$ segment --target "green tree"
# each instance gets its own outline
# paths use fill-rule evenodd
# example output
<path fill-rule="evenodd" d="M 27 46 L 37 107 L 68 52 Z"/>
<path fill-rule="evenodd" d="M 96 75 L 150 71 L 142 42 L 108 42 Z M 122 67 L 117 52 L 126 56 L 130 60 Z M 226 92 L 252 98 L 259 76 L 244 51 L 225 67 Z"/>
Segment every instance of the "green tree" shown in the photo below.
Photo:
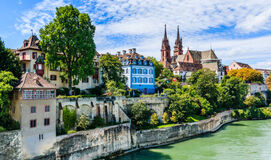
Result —
<path fill-rule="evenodd" d="M 102 69 L 103 75 L 103 79 L 105 83 L 108 81 L 114 81 L 119 85 L 123 83 L 125 83 L 125 77 L 123 76 L 123 72 L 122 65 L 117 56 L 107 53 L 101 57 L 99 61 L 100 63 L 100 68 Z"/>
<path fill-rule="evenodd" d="M 19 58 L 13 53 L 8 49 L 5 48 L 4 43 L 0 37 L 0 67 L 0 71 L 4 71 L 3 70 L 12 72 L 14 76 L 18 79 L 21 78 L 21 73 L 22 75 L 21 68 Z"/>
<path fill-rule="evenodd" d="M 156 60 L 156 58 L 152 57 L 148 57 L 148 59 L 152 61 L 155 68 L 155 78 L 158 78 L 163 70 L 163 64 Z"/>
<path fill-rule="evenodd" d="M 107 81 L 106 84 L 106 94 L 110 96 L 121 96 L 125 95 L 124 85 L 122 83 L 121 86 L 120 85 L 119 87 L 115 81 Z"/>
<path fill-rule="evenodd" d="M 131 116 L 133 124 L 135 124 L 138 129 L 142 129 L 143 127 L 148 125 L 148 121 L 152 113 L 151 109 L 146 106 L 142 101 L 140 101 L 136 103 L 132 106 L 131 112 Z"/>
<path fill-rule="evenodd" d="M 82 114 L 79 118 L 77 122 L 77 130 L 85 130 L 89 128 L 90 126 L 90 121 L 88 116 L 84 114 Z"/>
<path fill-rule="evenodd" d="M 236 108 L 242 108 L 243 106 L 243 102 L 248 92 L 248 88 L 247 84 L 243 83 L 242 80 L 238 79 L 239 78 L 233 77 L 225 76 L 222 80 L 220 84 L 218 86 L 218 93 L 219 91 L 218 102 L 220 107 L 225 109 Z"/>
<path fill-rule="evenodd" d="M 217 99 L 218 93 L 216 85 L 217 81 L 218 83 L 215 72 L 214 72 L 209 69 L 208 69 L 205 68 L 193 73 L 192 74 L 188 81 L 192 86 L 198 95 L 208 100 L 211 104 L 211 105 L 216 106 L 217 104 Z"/>
<path fill-rule="evenodd" d="M 75 109 L 71 109 L 71 111 L 68 107 L 64 107 L 63 110 L 63 117 L 64 125 L 64 129 L 66 132 L 71 129 L 75 127 L 76 119 L 76 111 Z"/>
<path fill-rule="evenodd" d="M 172 116 L 170 118 L 171 121 L 175 123 L 179 121 L 179 119 L 177 111 L 173 111 L 172 114 Z"/>
<path fill-rule="evenodd" d="M 96 47 L 93 39 L 95 30 L 95 26 L 92 23 L 87 13 L 81 13 L 75 8 L 71 5 L 67 6 L 56 8 L 56 18 L 53 19 L 53 21 L 46 25 L 40 31 L 41 42 L 40 43 L 42 49 L 46 54 L 46 63 L 48 66 L 52 66 L 56 67 L 60 66 L 62 70 L 62 76 L 67 77 L 69 81 L 70 96 L 73 84 L 78 84 L 79 80 L 83 80 L 94 73 L 94 67 L 92 62 L 94 57 L 96 53 Z"/>
<path fill-rule="evenodd" d="M 164 112 L 162 117 L 162 121 L 165 125 L 166 124 L 169 122 L 169 117 L 167 113 L 168 112 Z"/>
<path fill-rule="evenodd" d="M 8 130 L 17 129 L 19 128 L 19 124 L 13 120 L 9 113 L 10 101 L 12 95 L 13 87 L 14 86 L 15 86 L 17 79 L 18 78 L 14 77 L 12 73 L 7 71 L 0 71 L 0 118 L 1 126 Z"/>
<path fill-rule="evenodd" d="M 248 107 L 259 107 L 261 103 L 261 100 L 257 97 L 253 96 L 249 96 L 245 99 L 244 104 Z"/>
<path fill-rule="evenodd" d="M 158 115 L 155 113 L 154 112 L 151 116 L 150 124 L 153 125 L 157 125 L 159 122 Z"/>

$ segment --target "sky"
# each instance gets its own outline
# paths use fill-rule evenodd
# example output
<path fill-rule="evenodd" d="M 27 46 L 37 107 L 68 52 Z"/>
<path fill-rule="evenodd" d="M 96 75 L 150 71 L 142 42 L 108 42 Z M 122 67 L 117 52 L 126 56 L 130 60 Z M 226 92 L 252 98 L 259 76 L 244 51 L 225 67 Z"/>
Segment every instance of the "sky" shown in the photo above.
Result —
<path fill-rule="evenodd" d="M 96 27 L 95 38 L 96 47 L 98 52 L 115 54 L 119 51 L 137 47 L 137 52 L 146 56 L 153 56 L 159 60 L 161 55 L 160 49 L 164 30 L 164 25 L 167 24 L 168 37 L 171 48 L 172 55 L 176 34 L 177 25 L 180 25 L 180 33 L 183 40 L 184 53 L 188 48 L 194 50 L 207 50 L 212 48 L 223 64 L 228 65 L 234 60 L 250 64 L 253 68 L 267 68 L 271 69 L 271 0 L 0 0 L 0 37 L 4 41 L 7 48 L 17 49 L 21 47 L 23 40 L 28 38 L 31 34 L 31 30 L 38 35 L 40 29 L 54 18 L 56 7 L 72 4 L 83 13 L 88 13 L 93 23 Z"/>

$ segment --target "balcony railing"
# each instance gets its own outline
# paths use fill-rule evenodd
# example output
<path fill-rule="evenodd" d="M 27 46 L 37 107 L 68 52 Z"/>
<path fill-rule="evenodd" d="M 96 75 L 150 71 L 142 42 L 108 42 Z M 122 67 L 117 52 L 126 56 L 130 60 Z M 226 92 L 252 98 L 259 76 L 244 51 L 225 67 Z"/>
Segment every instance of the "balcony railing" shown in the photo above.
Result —
<path fill-rule="evenodd" d="M 31 59 L 30 60 L 30 55 L 22 55 L 21 57 L 20 55 L 20 60 L 23 61 L 30 61 Z"/>

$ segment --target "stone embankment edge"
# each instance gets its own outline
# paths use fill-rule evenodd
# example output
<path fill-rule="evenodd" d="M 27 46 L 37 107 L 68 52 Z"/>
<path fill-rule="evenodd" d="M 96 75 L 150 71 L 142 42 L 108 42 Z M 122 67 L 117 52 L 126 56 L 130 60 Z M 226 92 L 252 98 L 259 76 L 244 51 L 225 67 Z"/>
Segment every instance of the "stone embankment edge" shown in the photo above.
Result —
<path fill-rule="evenodd" d="M 212 133 L 214 133 L 220 130 L 224 125 L 229 124 L 236 121 L 240 121 L 239 120 L 232 118 L 232 120 L 224 122 L 220 124 L 216 127 L 209 131 L 205 131 L 205 132 L 190 136 L 189 136 L 175 140 L 164 143 L 159 144 L 157 145 L 153 145 L 141 147 L 137 148 L 139 147 L 128 149 L 130 150 L 120 151 L 116 152 L 103 158 L 98 158 L 101 159 L 110 159 L 118 157 L 134 152 L 144 149 L 155 148 L 165 146 L 172 144 L 178 143 L 181 142 L 195 138 L 199 137 L 200 136 Z M 231 116 L 233 110 L 228 110 L 230 111 L 226 111 L 219 113 L 215 116 L 219 116 L 217 115 L 222 114 L 225 112 L 230 112 L 229 115 Z M 202 121 L 209 121 L 210 120 L 215 117 L 211 117 L 211 118 L 203 120 Z M 196 122 L 190 123 L 191 124 L 195 124 L 201 122 L 201 121 Z M 151 129 L 154 130 L 159 130 L 157 129 Z M 171 127 L 166 127 L 169 128 L 173 128 Z M 182 125 L 184 124 L 179 124 Z M 178 126 L 177 124 L 176 126 Z M 175 127 L 174 125 L 173 127 Z"/>

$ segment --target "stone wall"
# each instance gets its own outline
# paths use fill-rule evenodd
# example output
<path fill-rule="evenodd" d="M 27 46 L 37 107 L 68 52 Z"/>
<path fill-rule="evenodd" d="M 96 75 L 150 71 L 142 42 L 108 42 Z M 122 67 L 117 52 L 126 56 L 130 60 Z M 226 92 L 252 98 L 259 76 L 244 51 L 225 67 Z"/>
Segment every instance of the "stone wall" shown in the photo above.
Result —
<path fill-rule="evenodd" d="M 141 148 L 145 148 L 168 144 L 171 143 L 186 139 L 190 137 L 199 135 L 204 133 L 213 132 L 217 130 L 224 124 L 234 121 L 234 120 L 231 116 L 232 111 L 226 111 L 216 115 L 215 117 L 205 120 L 197 122 L 192 123 L 182 124 L 175 126 L 171 127 L 152 130 L 137 131 L 133 137 L 133 141 L 137 143 L 133 146 L 136 147 Z"/>
<path fill-rule="evenodd" d="M 0 160 L 11 160 L 22 159 L 22 151 L 21 149 L 22 145 L 21 136 L 21 132 L 18 130 L 14 130 L 16 131 L 2 132 L 0 134 Z"/>

